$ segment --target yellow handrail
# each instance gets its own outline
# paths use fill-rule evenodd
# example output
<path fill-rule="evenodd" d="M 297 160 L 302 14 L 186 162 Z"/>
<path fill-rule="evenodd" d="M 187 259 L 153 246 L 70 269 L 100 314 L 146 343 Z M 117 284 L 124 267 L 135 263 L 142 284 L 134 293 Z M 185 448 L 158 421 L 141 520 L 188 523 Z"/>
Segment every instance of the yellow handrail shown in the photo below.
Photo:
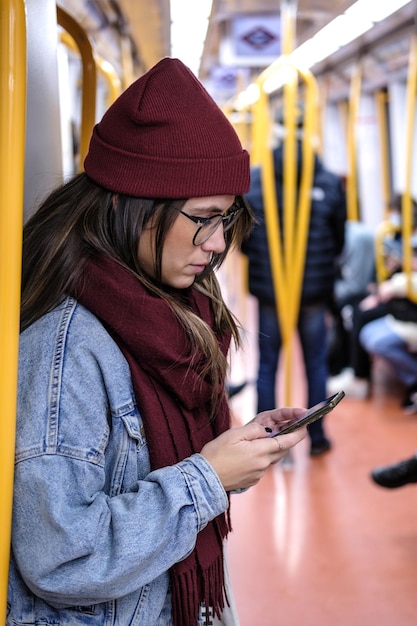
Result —
<path fill-rule="evenodd" d="M 346 194 L 347 200 L 347 212 L 349 220 L 356 221 L 359 219 L 357 184 L 357 169 L 356 146 L 356 133 L 361 89 L 362 77 L 361 67 L 358 65 L 352 77 L 349 104 L 348 127 L 348 161 L 349 165 L 348 170 Z"/>
<path fill-rule="evenodd" d="M 387 217 L 388 208 L 390 193 L 389 158 L 389 149 L 387 133 L 386 105 L 387 99 L 387 93 L 378 90 L 375 95 L 380 145 L 382 179 L 382 193 L 385 210 L 385 217 Z"/>
<path fill-rule="evenodd" d="M 106 81 L 108 94 L 107 97 L 107 108 L 114 102 L 121 92 L 121 81 L 113 65 L 108 61 L 100 57 L 93 49 L 93 55 L 98 69 Z M 63 44 L 73 52 L 79 55 L 80 51 L 79 48 L 74 39 L 67 31 L 62 31 L 60 34 L 60 39 Z"/>
<path fill-rule="evenodd" d="M 317 85 L 313 75 L 300 69 L 299 71 L 306 85 L 306 101 L 303 127 L 302 160 L 303 169 L 301 175 L 300 191 L 297 214 L 298 222 L 296 232 L 296 243 L 294 257 L 294 268 L 291 282 L 293 286 L 292 297 L 293 306 L 292 315 L 294 328 L 297 323 L 305 263 L 305 254 L 308 236 L 311 202 L 311 193 L 314 171 L 314 161 L 313 138 L 317 116 L 318 100 Z M 295 220 L 295 213 L 293 219 Z"/>
<path fill-rule="evenodd" d="M 107 109 L 114 102 L 121 93 L 122 89 L 122 84 L 120 79 L 115 69 L 110 62 L 104 59 L 96 54 L 95 56 L 97 67 L 101 74 L 105 78 L 107 85 Z"/>
<path fill-rule="evenodd" d="M 386 267 L 385 258 L 386 256 L 384 243 L 387 237 L 392 238 L 400 231 L 400 226 L 397 227 L 387 220 L 383 220 L 378 226 L 376 230 L 375 243 L 376 278 L 378 283 L 385 281 L 391 276 L 392 272 Z"/>
<path fill-rule="evenodd" d="M 403 262 L 404 270 L 407 274 L 407 283 L 408 297 L 415 302 L 417 302 L 417 292 L 413 289 L 412 280 L 412 251 L 410 243 L 413 224 L 413 212 L 411 190 L 413 143 L 415 123 L 415 106 L 417 91 L 417 35 L 414 35 L 411 41 L 408 71 L 407 90 L 406 123 L 405 131 L 406 141 L 406 175 L 405 190 L 402 199 L 402 227 L 403 249 Z"/>
<path fill-rule="evenodd" d="M 316 126 L 317 138 L 317 146 L 316 151 L 319 156 L 323 157 L 324 145 L 324 136 L 323 113 L 327 108 L 329 87 L 327 78 L 323 78 L 321 82 L 318 83 L 317 87 L 319 94 L 318 112 L 318 117 Z"/>
<path fill-rule="evenodd" d="M 1 139 L 0 150 L 0 340 L 0 394 L 2 405 L 1 417 L 0 460 L 0 486 L 2 519 L 0 525 L 0 546 L 1 580 L 0 622 L 4 624 L 6 620 L 7 586 L 10 548 L 13 487 L 18 351 L 23 211 L 25 132 L 26 88 L 26 29 L 24 0 L 1 1 L 0 6 L 0 135 Z"/>
<path fill-rule="evenodd" d="M 82 64 L 82 102 L 81 121 L 80 144 L 80 164 L 82 165 L 85 157 L 88 151 L 90 137 L 95 123 L 96 109 L 96 64 L 94 59 L 93 50 L 87 34 L 77 21 L 59 6 L 57 6 L 57 23 L 68 32 L 77 44 L 80 53 Z"/>

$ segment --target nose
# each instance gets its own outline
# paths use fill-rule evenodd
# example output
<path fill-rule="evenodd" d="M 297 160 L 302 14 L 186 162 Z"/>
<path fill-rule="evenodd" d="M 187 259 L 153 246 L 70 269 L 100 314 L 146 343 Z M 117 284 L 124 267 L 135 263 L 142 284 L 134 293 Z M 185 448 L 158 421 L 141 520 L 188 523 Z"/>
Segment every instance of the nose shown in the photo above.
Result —
<path fill-rule="evenodd" d="M 224 235 L 223 225 L 221 222 L 216 229 L 211 235 L 201 246 L 202 249 L 207 252 L 221 254 L 225 249 L 226 245 Z"/>

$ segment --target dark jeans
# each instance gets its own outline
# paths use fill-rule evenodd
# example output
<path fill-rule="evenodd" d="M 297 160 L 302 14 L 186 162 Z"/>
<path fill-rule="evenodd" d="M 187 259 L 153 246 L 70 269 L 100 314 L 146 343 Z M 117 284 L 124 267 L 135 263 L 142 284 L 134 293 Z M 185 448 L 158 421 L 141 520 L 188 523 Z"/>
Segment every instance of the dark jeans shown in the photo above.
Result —
<path fill-rule="evenodd" d="M 327 309 L 325 304 L 303 305 L 300 310 L 298 322 L 298 331 L 303 354 L 307 380 L 308 394 L 307 405 L 312 406 L 320 402 L 326 397 L 327 366 L 327 337 L 326 314 Z M 282 341 L 275 307 L 258 303 L 259 327 L 258 343 L 259 347 L 259 365 L 257 382 L 258 412 L 272 409 L 277 407 L 276 378 Z M 323 418 L 308 426 L 311 442 L 320 442 L 324 437 Z"/>

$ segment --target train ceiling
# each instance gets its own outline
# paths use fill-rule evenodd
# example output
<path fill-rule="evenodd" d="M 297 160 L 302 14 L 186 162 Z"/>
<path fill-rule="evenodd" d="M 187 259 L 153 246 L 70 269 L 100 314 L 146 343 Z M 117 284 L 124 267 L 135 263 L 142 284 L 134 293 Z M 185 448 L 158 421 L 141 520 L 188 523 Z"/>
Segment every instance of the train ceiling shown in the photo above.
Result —
<path fill-rule="evenodd" d="M 412 0 L 389 18 L 341 49 L 331 57 L 313 67 L 312 71 L 318 78 L 326 83 L 327 97 L 335 101 L 348 97 L 352 73 L 360 62 L 363 76 L 362 88 L 369 91 L 384 88 L 390 80 L 405 79 L 408 64 L 411 36 L 417 32 L 417 0 Z M 111 52 L 102 49 L 109 48 L 110 32 L 115 36 L 121 33 L 129 36 L 134 53 L 136 71 L 138 75 L 147 70 L 161 58 L 170 55 L 170 4 L 168 0 L 62 0 L 57 3 L 83 23 L 92 37 L 96 40 L 104 57 L 114 53 L 117 46 L 113 45 Z M 236 17 L 253 15 L 276 16 L 283 2 L 293 5 L 293 0 L 214 0 L 200 71 L 200 78 L 204 81 L 208 80 L 213 67 L 221 65 L 222 44 L 230 31 L 230 25 Z M 296 4 L 296 47 L 311 37 L 333 19 L 352 5 L 355 0 L 297 0 Z M 246 70 L 255 75 L 264 68 L 252 67 Z"/>

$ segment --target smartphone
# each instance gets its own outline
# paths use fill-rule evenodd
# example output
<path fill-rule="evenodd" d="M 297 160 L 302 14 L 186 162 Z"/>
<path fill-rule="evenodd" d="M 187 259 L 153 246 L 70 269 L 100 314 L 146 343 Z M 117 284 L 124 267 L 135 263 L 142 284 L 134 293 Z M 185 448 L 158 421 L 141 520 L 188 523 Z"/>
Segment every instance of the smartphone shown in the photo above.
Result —
<path fill-rule="evenodd" d="M 335 408 L 345 395 L 344 391 L 339 391 L 339 392 L 326 399 L 309 409 L 305 415 L 301 418 L 289 423 L 285 422 L 276 425 L 269 437 L 274 437 L 280 435 L 291 433 L 299 428 L 311 423 L 322 417 Z"/>

